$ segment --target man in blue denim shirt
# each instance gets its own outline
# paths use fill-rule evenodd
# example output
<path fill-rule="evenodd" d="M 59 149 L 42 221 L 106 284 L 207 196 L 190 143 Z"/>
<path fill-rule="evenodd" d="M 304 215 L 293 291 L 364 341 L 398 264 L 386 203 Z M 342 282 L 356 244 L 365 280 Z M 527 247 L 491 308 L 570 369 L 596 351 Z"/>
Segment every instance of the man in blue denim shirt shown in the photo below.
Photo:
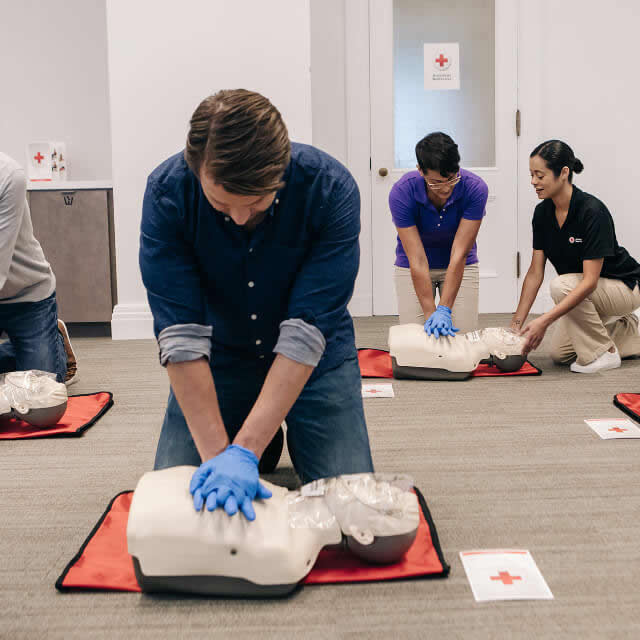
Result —
<path fill-rule="evenodd" d="M 347 310 L 359 265 L 360 200 L 357 185 L 347 169 L 330 156 L 310 146 L 291 143 L 280 113 L 265 97 L 245 90 L 221 91 L 201 102 L 192 117 L 185 151 L 169 158 L 150 174 L 144 198 L 141 234 L 140 265 L 153 317 L 161 364 L 167 367 L 172 388 L 156 454 L 155 469 L 187 464 L 200 465 L 190 485 L 196 509 L 223 507 L 232 516 L 239 508 L 248 519 L 254 519 L 252 500 L 269 498 L 269 493 L 258 480 L 258 464 L 268 446 L 271 451 L 271 467 L 275 467 L 282 444 L 280 425 L 286 417 L 288 447 L 295 468 L 303 482 L 341 474 L 373 471 L 361 396 L 361 385 L 352 320 Z"/>

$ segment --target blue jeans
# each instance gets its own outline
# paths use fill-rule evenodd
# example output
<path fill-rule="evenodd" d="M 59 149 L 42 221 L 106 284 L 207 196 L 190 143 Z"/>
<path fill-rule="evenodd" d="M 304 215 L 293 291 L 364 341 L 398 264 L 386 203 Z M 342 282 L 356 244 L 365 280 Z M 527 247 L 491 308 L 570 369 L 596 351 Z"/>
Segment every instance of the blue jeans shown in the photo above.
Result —
<path fill-rule="evenodd" d="M 59 382 L 64 382 L 66 376 L 67 362 L 63 339 L 57 327 L 57 302 L 55 292 L 43 301 L 0 304 L 0 330 L 7 333 L 9 340 L 0 345 L 0 373 L 35 369 L 55 373 Z"/>
<path fill-rule="evenodd" d="M 372 472 L 373 466 L 361 395 L 361 376 L 356 354 L 337 367 L 310 378 L 286 418 L 288 450 L 297 474 L 304 483 L 320 478 L 344 474 Z M 236 362 L 220 371 L 212 366 L 215 385 L 221 412 L 230 440 L 234 438 L 253 406 L 263 384 L 268 368 L 253 361 Z M 154 469 L 183 465 L 199 466 L 202 462 L 176 398 L 171 390 L 156 453 Z"/>

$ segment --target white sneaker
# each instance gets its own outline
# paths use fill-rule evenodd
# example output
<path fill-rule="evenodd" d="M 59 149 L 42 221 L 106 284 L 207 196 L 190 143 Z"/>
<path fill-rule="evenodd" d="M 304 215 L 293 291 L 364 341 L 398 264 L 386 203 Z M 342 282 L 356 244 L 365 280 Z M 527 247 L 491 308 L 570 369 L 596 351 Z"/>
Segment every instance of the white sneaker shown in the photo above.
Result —
<path fill-rule="evenodd" d="M 607 351 L 595 360 L 586 365 L 578 365 L 576 361 L 570 365 L 571 371 L 578 373 L 583 373 L 587 374 L 621 367 L 621 358 L 616 347 L 614 352 Z"/>

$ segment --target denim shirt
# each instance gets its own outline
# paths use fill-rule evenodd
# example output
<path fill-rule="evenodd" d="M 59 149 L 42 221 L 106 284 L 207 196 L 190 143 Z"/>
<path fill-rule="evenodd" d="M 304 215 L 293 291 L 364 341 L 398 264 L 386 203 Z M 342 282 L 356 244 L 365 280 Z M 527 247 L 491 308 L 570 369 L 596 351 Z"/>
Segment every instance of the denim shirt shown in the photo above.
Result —
<path fill-rule="evenodd" d="M 270 361 L 277 352 L 301 363 L 316 367 L 316 373 L 338 366 L 355 352 L 354 325 L 346 306 L 352 296 L 359 263 L 360 201 L 358 187 L 348 170 L 335 159 L 314 147 L 292 142 L 291 159 L 283 177 L 285 186 L 279 191 L 266 217 L 249 233 L 230 218 L 212 207 L 180 152 L 164 162 L 149 175 L 143 203 L 140 246 L 140 267 L 154 321 L 154 331 L 159 344 L 161 364 L 205 357 L 222 365 L 239 357 Z"/>

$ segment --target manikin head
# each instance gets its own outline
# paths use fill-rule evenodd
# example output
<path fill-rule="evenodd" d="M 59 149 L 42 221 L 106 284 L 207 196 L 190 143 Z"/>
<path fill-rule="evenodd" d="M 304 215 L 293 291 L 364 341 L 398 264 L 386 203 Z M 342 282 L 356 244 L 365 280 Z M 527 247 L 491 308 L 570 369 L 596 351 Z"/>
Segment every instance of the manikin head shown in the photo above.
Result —
<path fill-rule="evenodd" d="M 287 130 L 280 113 L 270 101 L 260 94 L 242 89 L 221 91 L 204 99 L 196 109 L 192 116 L 184 154 L 188 166 L 199 179 L 204 195 L 215 210 L 230 217 L 239 226 L 256 224 L 273 203 L 277 191 L 283 187 L 282 177 L 290 160 L 290 143 Z"/>
<path fill-rule="evenodd" d="M 529 162 L 531 179 L 531 183 L 540 199 L 547 199 L 556 197 L 571 186 L 574 173 L 580 173 L 584 168 L 582 162 L 576 158 L 571 148 L 565 143 L 559 140 L 549 140 L 538 145 L 531 153 Z"/>

